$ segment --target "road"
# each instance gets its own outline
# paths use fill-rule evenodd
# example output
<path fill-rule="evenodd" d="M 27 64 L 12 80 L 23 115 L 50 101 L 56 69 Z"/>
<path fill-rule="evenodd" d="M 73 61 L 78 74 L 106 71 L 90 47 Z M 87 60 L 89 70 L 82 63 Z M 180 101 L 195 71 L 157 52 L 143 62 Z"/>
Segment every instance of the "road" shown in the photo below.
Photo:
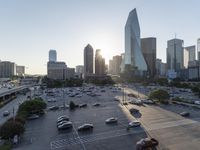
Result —
<path fill-rule="evenodd" d="M 19 94 L 18 93 L 17 98 L 13 99 L 12 101 L 5 105 L 0 109 L 0 124 L 3 124 L 6 120 L 12 116 L 13 116 L 13 111 L 14 109 L 14 114 L 17 112 L 19 104 L 19 102 L 22 102 L 26 100 L 26 96 L 25 95 L 21 95 Z M 3 116 L 3 112 L 7 110 L 10 111 L 10 115 L 6 117 Z"/>

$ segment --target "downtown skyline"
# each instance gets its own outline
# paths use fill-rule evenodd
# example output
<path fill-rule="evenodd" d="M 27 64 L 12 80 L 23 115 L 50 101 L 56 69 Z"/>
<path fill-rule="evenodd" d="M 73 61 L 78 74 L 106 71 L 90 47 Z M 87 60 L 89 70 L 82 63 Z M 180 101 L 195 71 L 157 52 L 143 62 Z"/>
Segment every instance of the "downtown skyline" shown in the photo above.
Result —
<path fill-rule="evenodd" d="M 80 1 L 76 3 L 72 1 L 56 3 L 55 1 L 48 1 L 48 3 L 36 1 L 26 2 L 21 0 L 17 2 L 2 2 L 0 11 L 1 17 L 1 21 L 0 30 L 1 34 L 0 39 L 1 40 L 0 49 L 1 55 L 0 60 L 5 61 L 12 61 L 24 65 L 29 68 L 25 72 L 33 74 L 46 74 L 46 63 L 48 59 L 48 53 L 49 49 L 56 49 L 58 55 L 58 59 L 66 62 L 67 66 L 74 67 L 83 64 L 83 48 L 89 43 L 93 46 L 94 50 L 101 49 L 107 63 L 112 56 L 124 53 L 124 28 L 129 12 L 135 8 L 137 9 L 141 32 L 141 38 L 146 37 L 157 37 L 157 58 L 161 58 L 166 63 L 166 56 L 167 40 L 174 38 L 176 32 L 177 38 L 184 40 L 184 46 L 197 45 L 197 40 L 200 36 L 200 30 L 198 26 L 200 21 L 193 18 L 198 18 L 199 14 L 197 13 L 199 2 L 193 1 L 183 3 L 179 0 L 174 1 L 173 4 L 168 4 L 168 1 L 162 1 L 162 3 L 157 0 L 154 0 L 150 3 L 138 0 L 132 2 L 131 0 L 119 1 L 111 0 L 105 4 L 106 1 L 96 2 L 88 0 L 84 3 Z M 176 7 L 179 2 L 181 7 Z M 192 10 L 188 10 L 185 8 L 193 8 Z"/>

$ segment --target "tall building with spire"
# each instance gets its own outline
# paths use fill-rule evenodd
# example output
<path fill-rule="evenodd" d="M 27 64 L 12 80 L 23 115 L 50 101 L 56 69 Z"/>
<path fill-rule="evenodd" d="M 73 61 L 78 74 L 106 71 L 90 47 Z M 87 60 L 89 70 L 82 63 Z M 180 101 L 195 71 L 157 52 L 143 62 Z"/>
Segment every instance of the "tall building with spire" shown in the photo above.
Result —
<path fill-rule="evenodd" d="M 127 65 L 131 66 L 135 68 L 137 68 L 138 71 L 143 74 L 144 71 L 147 71 L 147 65 L 145 61 L 144 57 L 141 50 L 141 45 L 140 32 L 140 28 L 137 14 L 136 9 L 133 9 L 129 14 L 125 27 L 125 66 Z"/>

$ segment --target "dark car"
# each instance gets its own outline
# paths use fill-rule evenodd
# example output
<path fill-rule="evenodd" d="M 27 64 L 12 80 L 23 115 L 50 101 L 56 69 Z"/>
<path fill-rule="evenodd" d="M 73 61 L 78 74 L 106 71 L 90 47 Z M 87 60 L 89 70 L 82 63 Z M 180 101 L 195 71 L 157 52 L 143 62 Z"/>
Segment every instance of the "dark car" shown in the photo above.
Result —
<path fill-rule="evenodd" d="M 50 109 L 48 110 L 58 110 L 59 108 L 59 106 L 52 106 L 48 108 Z"/>
<path fill-rule="evenodd" d="M 6 110 L 6 111 L 3 112 L 3 116 L 5 117 L 10 115 L 10 112 Z"/>
<path fill-rule="evenodd" d="M 144 138 L 140 140 L 136 143 L 136 150 L 142 150 L 146 149 L 155 148 L 157 145 L 158 147 L 158 143 L 159 144 L 157 140 L 153 138 L 149 139 L 151 138 Z"/>
<path fill-rule="evenodd" d="M 87 104 L 80 104 L 79 106 L 80 108 L 87 107 Z"/>
<path fill-rule="evenodd" d="M 138 109 L 132 108 L 130 110 L 129 108 L 129 112 L 132 113 L 130 114 L 137 113 L 140 111 Z"/>
<path fill-rule="evenodd" d="M 92 130 L 93 128 L 93 124 L 84 124 L 78 127 L 78 131 Z"/>
<path fill-rule="evenodd" d="M 181 112 L 180 115 L 184 117 L 189 117 L 190 115 L 190 113 L 188 112 Z"/>

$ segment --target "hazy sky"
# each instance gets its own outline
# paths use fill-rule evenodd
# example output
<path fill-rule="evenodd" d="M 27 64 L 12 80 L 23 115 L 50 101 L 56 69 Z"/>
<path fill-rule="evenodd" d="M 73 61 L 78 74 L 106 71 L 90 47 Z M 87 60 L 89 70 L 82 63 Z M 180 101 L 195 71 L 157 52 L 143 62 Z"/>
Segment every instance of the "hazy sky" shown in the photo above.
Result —
<path fill-rule="evenodd" d="M 83 64 L 83 49 L 89 42 L 93 47 L 95 49 L 101 49 L 108 62 L 108 58 L 114 55 L 124 52 L 124 28 L 129 12 L 136 7 L 137 9 L 141 32 L 141 37 L 157 37 L 157 57 L 166 61 L 166 52 L 167 40 L 174 38 L 176 32 L 177 37 L 184 40 L 185 46 L 194 45 L 200 36 L 200 0 L 113 0 L 0 0 L 0 60 L 4 60 L 13 61 L 19 65 L 25 65 L 27 68 L 26 73 L 42 74 L 46 74 L 46 66 L 48 59 L 48 53 L 49 49 L 56 49 L 57 51 L 58 60 L 63 61 L 70 67 Z"/>

